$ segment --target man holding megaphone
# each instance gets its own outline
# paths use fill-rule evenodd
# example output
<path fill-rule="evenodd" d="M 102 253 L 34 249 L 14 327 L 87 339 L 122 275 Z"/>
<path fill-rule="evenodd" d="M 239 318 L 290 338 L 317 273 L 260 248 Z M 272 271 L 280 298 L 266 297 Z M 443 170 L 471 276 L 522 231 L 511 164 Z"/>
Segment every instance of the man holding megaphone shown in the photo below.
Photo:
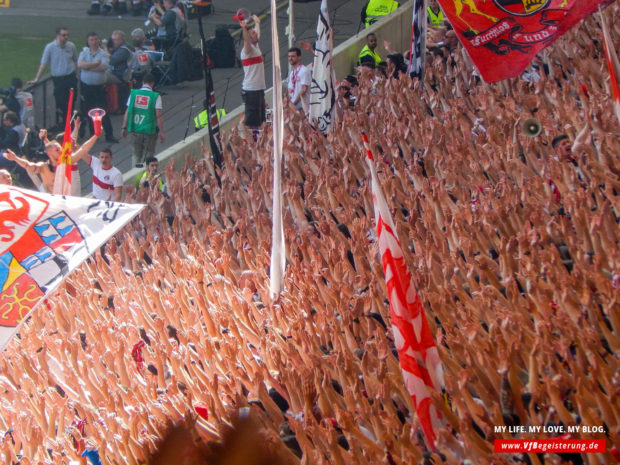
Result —
<path fill-rule="evenodd" d="M 265 120 L 265 103 L 264 92 L 266 87 L 265 82 L 265 78 L 264 63 L 262 53 L 258 45 L 260 36 L 259 19 L 256 15 L 250 16 L 254 22 L 254 26 L 250 27 L 247 23 L 249 12 L 242 14 L 238 12 L 235 17 L 239 22 L 242 28 L 244 44 L 240 56 L 243 65 L 244 73 L 244 78 L 241 92 L 243 100 L 245 104 L 245 124 L 248 128 L 259 129 Z"/>

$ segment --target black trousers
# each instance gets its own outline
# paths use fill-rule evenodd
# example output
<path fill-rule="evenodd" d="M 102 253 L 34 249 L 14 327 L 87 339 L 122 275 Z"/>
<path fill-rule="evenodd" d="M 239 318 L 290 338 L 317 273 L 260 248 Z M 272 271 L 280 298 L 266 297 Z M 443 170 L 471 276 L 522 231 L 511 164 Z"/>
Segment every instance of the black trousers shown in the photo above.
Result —
<path fill-rule="evenodd" d="M 241 93 L 242 99 L 245 105 L 245 125 L 251 128 L 260 128 L 266 119 L 265 108 L 264 90 L 248 91 L 242 89 Z"/>
<path fill-rule="evenodd" d="M 102 126 L 107 138 L 113 137 L 113 130 L 110 118 L 107 112 L 106 103 L 106 97 L 103 85 L 88 85 L 81 82 L 81 106 L 80 110 L 82 123 L 88 123 L 88 127 L 91 135 L 94 134 L 94 130 L 92 120 L 88 115 L 88 111 L 94 108 L 101 108 L 106 110 L 106 114 L 102 120 Z"/>
<path fill-rule="evenodd" d="M 56 113 L 57 119 L 56 123 L 63 127 L 66 120 L 69 97 L 69 92 L 72 88 L 77 92 L 77 79 L 75 73 L 70 73 L 72 74 L 52 78 L 54 86 L 54 96 L 56 104 Z M 75 107 L 75 100 L 74 105 Z"/>

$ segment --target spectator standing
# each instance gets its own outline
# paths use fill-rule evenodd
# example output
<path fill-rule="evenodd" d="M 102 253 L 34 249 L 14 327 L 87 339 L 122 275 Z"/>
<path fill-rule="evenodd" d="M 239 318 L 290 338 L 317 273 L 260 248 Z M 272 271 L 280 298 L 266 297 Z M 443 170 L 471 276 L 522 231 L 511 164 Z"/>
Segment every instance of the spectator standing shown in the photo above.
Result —
<path fill-rule="evenodd" d="M 445 17 L 437 1 L 438 0 L 430 0 L 427 9 L 427 20 L 429 25 L 434 28 L 439 28 L 443 27 L 444 23 Z"/>
<path fill-rule="evenodd" d="M 111 36 L 113 47 L 109 60 L 109 64 L 106 82 L 115 84 L 126 83 L 128 82 L 130 75 L 130 63 L 133 58 L 133 49 L 125 40 L 125 33 L 120 30 L 114 30 Z"/>
<path fill-rule="evenodd" d="M 19 118 L 15 112 L 9 110 L 2 115 L 2 126 L 0 129 L 0 149 L 9 149 L 18 152 L 20 145 L 20 140 L 22 135 L 19 131 Z"/>
<path fill-rule="evenodd" d="M 17 123 L 13 123 L 10 127 L 19 134 L 19 148 L 23 146 L 26 136 L 26 130 L 34 128 L 34 121 L 32 97 L 30 93 L 22 91 L 22 81 L 18 78 L 13 78 L 11 82 L 11 87 L 7 96 L 4 101 L 0 106 L 0 112 L 6 116 L 10 114 L 9 119 L 12 121 L 17 120 Z M 23 122 L 28 122 L 28 126 Z"/>
<path fill-rule="evenodd" d="M 377 43 L 377 36 L 373 33 L 367 34 L 367 43 L 360 52 L 358 58 L 358 65 L 361 65 L 365 63 L 373 63 L 376 67 L 381 63 L 381 59 L 379 55 L 376 51 Z"/>
<path fill-rule="evenodd" d="M 127 105 L 122 127 L 122 137 L 126 136 L 128 132 L 132 133 L 133 145 L 133 162 L 135 167 L 139 168 L 143 167 L 145 158 L 154 156 L 158 131 L 162 144 L 165 140 L 163 120 L 163 109 L 161 97 L 158 93 L 153 91 L 154 82 L 154 78 L 152 74 L 147 74 L 143 79 L 143 86 L 139 89 L 132 89 Z"/>
<path fill-rule="evenodd" d="M 369 0 L 365 8 L 365 18 L 364 22 L 366 28 L 373 24 L 377 21 L 382 17 L 388 15 L 397 9 L 399 5 L 398 2 L 391 0 Z"/>
<path fill-rule="evenodd" d="M 47 66 L 49 65 L 54 85 L 54 94 L 56 105 L 57 124 L 61 125 L 66 120 L 66 116 L 70 89 L 75 88 L 77 84 L 76 72 L 77 68 L 77 54 L 75 45 L 69 41 L 69 35 L 67 27 L 59 27 L 56 32 L 56 36 L 55 40 L 46 45 L 41 59 L 41 63 L 34 79 L 29 84 L 37 82 L 41 77 Z"/>
<path fill-rule="evenodd" d="M 288 79 L 288 89 L 290 101 L 295 105 L 297 109 L 301 109 L 308 110 L 310 94 L 309 90 L 311 83 L 311 76 L 310 72 L 301 62 L 301 50 L 295 47 L 288 50 L 288 58 L 290 66 L 290 71 Z"/>
<path fill-rule="evenodd" d="M 33 188 L 32 180 L 35 180 L 37 175 L 41 178 L 35 181 L 41 190 L 49 193 L 53 193 L 53 189 L 55 174 L 59 159 L 63 149 L 57 141 L 46 142 L 45 149 L 49 159 L 44 162 L 33 162 L 26 159 L 18 157 L 13 151 L 7 150 L 4 154 L 3 159 L 0 159 L 0 167 L 4 167 L 5 160 L 10 162 L 16 165 L 17 169 L 9 169 L 13 174 L 18 176 L 19 184 L 28 188 Z M 82 156 L 90 150 L 99 137 L 95 135 L 81 145 L 79 149 L 72 154 L 71 181 L 71 196 L 81 196 L 81 185 L 77 162 Z M 41 137 L 45 140 L 47 136 L 44 129 Z M 30 184 L 29 186 L 23 183 Z"/>
<path fill-rule="evenodd" d="M 155 3 L 154 9 L 148 18 L 158 26 L 157 34 L 153 41 L 154 45 L 160 50 L 164 50 L 175 44 L 176 42 L 184 20 L 176 6 L 175 0 L 164 0 L 163 4 Z"/>
<path fill-rule="evenodd" d="M 110 148 L 104 148 L 100 153 L 98 158 L 94 157 L 85 151 L 81 154 L 80 158 L 90 166 L 93 172 L 92 187 L 92 193 L 94 198 L 105 201 L 113 201 L 117 202 L 121 201 L 123 184 L 122 173 L 117 168 L 113 166 L 113 155 Z"/>
<path fill-rule="evenodd" d="M 152 44 L 148 45 L 146 43 L 146 36 L 143 30 L 139 28 L 137 28 L 132 31 L 130 36 L 131 38 L 133 48 L 134 58 L 131 69 L 132 81 L 139 79 L 140 85 L 143 76 L 151 72 L 153 61 L 147 52 L 154 50 Z"/>
<path fill-rule="evenodd" d="M 12 87 L 14 90 L 14 95 L 19 104 L 19 115 L 21 124 L 27 129 L 33 130 L 35 127 L 34 112 L 33 97 L 31 93 L 23 90 L 23 81 L 19 78 L 13 78 L 11 82 Z"/>
<path fill-rule="evenodd" d="M 254 26 L 250 28 L 244 20 L 239 21 L 242 27 L 244 44 L 240 56 L 242 62 L 244 73 L 244 77 L 241 94 L 245 105 L 245 125 L 250 128 L 257 129 L 262 125 L 265 120 L 265 103 L 264 92 L 266 87 L 265 82 L 265 78 L 264 63 L 262 53 L 258 45 L 260 37 L 260 21 L 258 17 L 253 14 Z"/>
<path fill-rule="evenodd" d="M 7 111 L 12 111 L 19 114 L 20 110 L 20 105 L 18 100 L 16 97 L 16 91 L 11 82 L 11 88 L 5 91 L 7 95 L 3 99 L 2 104 L 0 104 L 0 113 L 4 113 Z"/>
<path fill-rule="evenodd" d="M 108 68 L 108 54 L 101 48 L 101 44 L 97 34 L 92 32 L 87 35 L 87 45 L 80 54 L 78 60 L 78 67 L 80 70 L 81 92 L 81 112 L 83 116 L 83 120 L 87 120 L 91 135 L 94 134 L 93 124 L 90 118 L 87 118 L 88 111 L 94 108 L 101 108 L 106 109 L 106 100 L 105 91 L 103 86 L 106 80 L 106 71 Z M 119 141 L 113 137 L 113 129 L 109 115 L 106 113 L 102 120 L 102 126 L 106 136 L 106 141 L 114 143 Z"/>

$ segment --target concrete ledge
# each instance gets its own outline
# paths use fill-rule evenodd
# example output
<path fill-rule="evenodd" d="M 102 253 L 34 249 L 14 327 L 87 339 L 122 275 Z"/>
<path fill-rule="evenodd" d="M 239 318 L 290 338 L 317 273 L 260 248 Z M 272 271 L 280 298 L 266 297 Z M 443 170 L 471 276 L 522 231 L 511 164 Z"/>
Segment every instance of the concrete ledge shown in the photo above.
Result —
<path fill-rule="evenodd" d="M 383 40 L 389 40 L 395 50 L 406 50 L 410 47 L 412 11 L 413 2 L 410 0 L 389 16 L 358 33 L 341 44 L 334 49 L 333 62 L 337 79 L 341 79 L 354 71 L 356 65 L 359 52 L 364 46 L 367 34 L 374 32 L 378 38 L 378 49 L 382 58 L 387 55 L 383 46 Z M 195 158 L 202 157 L 202 142 L 209 150 L 208 128 L 204 128 L 199 131 L 190 135 L 184 140 L 157 154 L 157 158 L 161 162 L 174 161 L 176 169 L 181 168 L 187 154 Z M 220 131 L 222 135 L 222 140 L 225 140 L 225 132 L 238 125 L 244 112 L 244 107 L 240 106 L 228 113 L 220 122 Z M 133 168 L 122 176 L 125 185 L 134 184 L 136 176 L 142 173 L 143 169 Z M 265 100 L 269 105 L 272 101 L 272 87 L 265 92 Z"/>

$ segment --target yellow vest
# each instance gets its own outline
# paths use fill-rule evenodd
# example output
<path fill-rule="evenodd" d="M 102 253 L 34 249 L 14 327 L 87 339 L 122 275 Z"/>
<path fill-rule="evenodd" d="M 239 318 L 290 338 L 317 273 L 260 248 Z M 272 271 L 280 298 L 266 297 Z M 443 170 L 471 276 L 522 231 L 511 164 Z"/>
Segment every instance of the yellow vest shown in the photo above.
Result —
<path fill-rule="evenodd" d="M 369 27 L 370 25 L 374 23 L 383 16 L 390 14 L 398 8 L 398 2 L 391 0 L 370 0 L 366 8 L 366 14 L 365 27 Z"/>
<path fill-rule="evenodd" d="M 203 110 L 194 118 L 195 128 L 197 130 L 208 126 L 208 114 L 207 110 Z M 216 109 L 216 113 L 218 121 L 226 115 L 226 111 L 222 108 L 220 109 Z"/>
<path fill-rule="evenodd" d="M 440 8 L 438 13 L 436 15 L 430 6 L 428 6 L 427 9 L 427 13 L 429 22 L 432 27 L 439 27 L 443 26 L 444 19 L 444 15 L 442 10 Z"/>
<path fill-rule="evenodd" d="M 139 190 L 142 186 L 141 183 L 142 179 L 146 178 L 147 177 L 147 173 L 146 171 L 138 178 L 137 183 L 137 187 Z M 164 184 L 161 178 L 162 177 L 158 178 L 158 186 L 159 190 L 163 191 Z"/>
<path fill-rule="evenodd" d="M 363 49 L 361 51 L 358 57 L 358 65 L 360 65 L 362 61 L 362 59 L 366 56 L 370 56 L 374 59 L 375 63 L 375 65 L 379 65 L 381 61 L 381 59 L 377 52 L 372 50 L 367 46 L 369 45 L 365 45 Z"/>

